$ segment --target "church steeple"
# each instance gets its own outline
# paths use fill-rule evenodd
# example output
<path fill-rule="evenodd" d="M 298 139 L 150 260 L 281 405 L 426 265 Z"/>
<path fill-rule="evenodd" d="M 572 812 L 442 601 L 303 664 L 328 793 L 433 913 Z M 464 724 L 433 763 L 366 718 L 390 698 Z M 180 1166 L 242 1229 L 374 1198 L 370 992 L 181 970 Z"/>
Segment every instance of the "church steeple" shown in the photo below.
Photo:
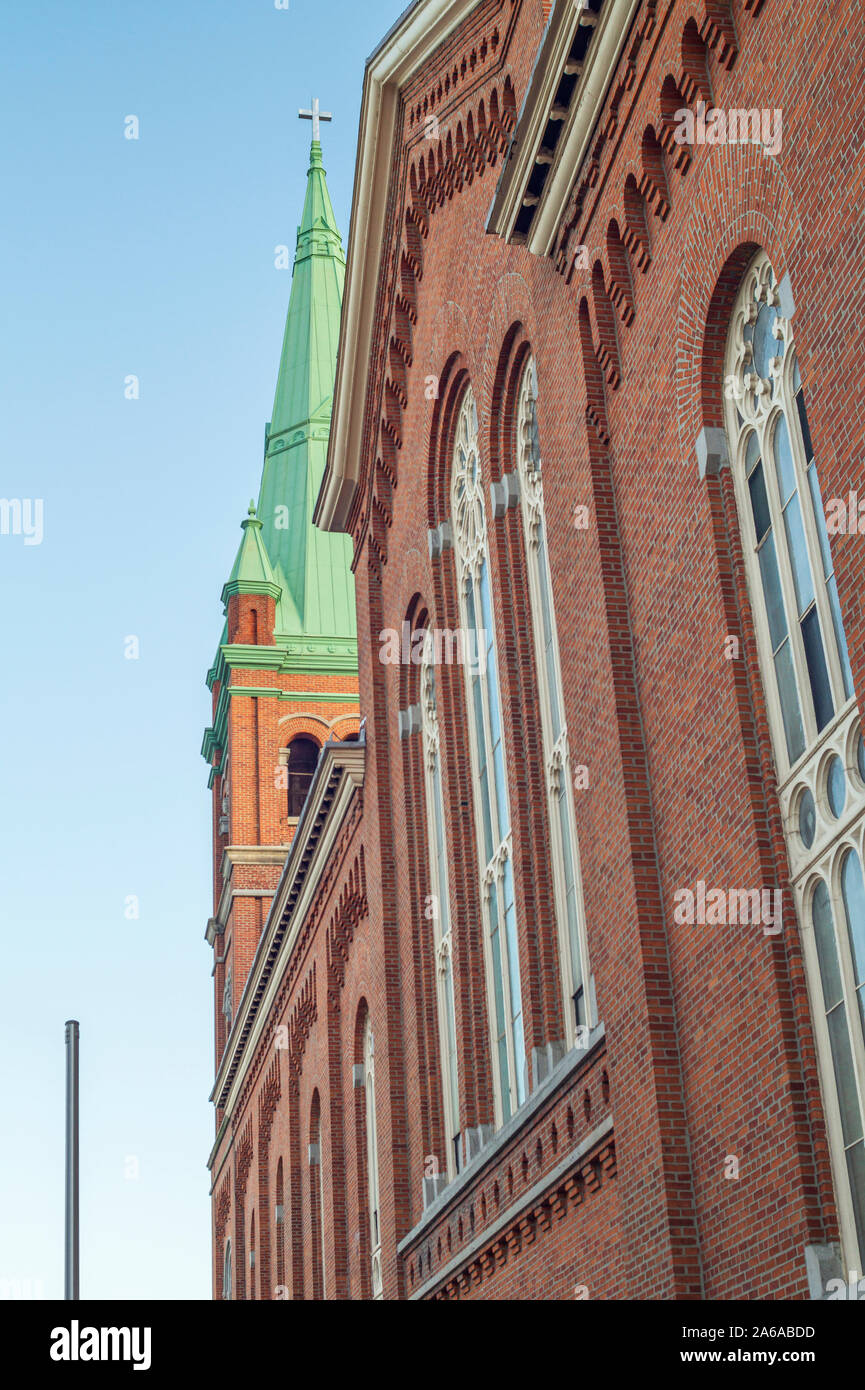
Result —
<path fill-rule="evenodd" d="M 277 631 L 289 637 L 332 636 L 356 638 L 354 591 L 349 537 L 315 529 L 312 517 L 325 466 L 330 422 L 345 268 L 345 257 L 327 186 L 320 141 L 313 138 L 302 219 L 298 230 L 292 284 L 271 421 L 267 428 L 258 515 L 263 524 L 262 538 L 282 593 L 277 612 Z M 322 115 L 313 107 L 313 132 Z"/>
<path fill-rule="evenodd" d="M 212 724 L 205 732 L 203 746 L 213 797 L 213 913 L 206 936 L 213 949 L 216 1060 L 219 1064 L 299 819 L 299 810 L 320 748 L 328 742 L 358 738 L 360 726 L 355 605 L 350 537 L 316 529 L 313 514 L 325 467 L 339 334 L 345 260 L 323 168 L 318 122 L 328 118 L 314 103 L 311 113 L 314 134 L 271 421 L 267 428 L 259 499 L 244 520 L 237 558 L 222 592 L 225 620 L 216 657 L 207 677 L 213 700 Z"/>

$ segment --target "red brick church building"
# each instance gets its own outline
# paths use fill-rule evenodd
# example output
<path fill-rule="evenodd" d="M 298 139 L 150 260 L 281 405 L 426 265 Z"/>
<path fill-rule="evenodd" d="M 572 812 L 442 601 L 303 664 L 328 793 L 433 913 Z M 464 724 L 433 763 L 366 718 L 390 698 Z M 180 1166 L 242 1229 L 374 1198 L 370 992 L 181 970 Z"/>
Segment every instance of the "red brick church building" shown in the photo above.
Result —
<path fill-rule="evenodd" d="M 204 741 L 214 799 L 215 1142 L 210 1157 L 216 1299 L 814 1299 L 865 1264 L 865 750 L 860 729 L 865 685 L 862 254 L 865 37 L 858 0 L 817 7 L 773 0 L 414 0 L 366 63 L 348 256 L 344 257 L 315 137 L 274 412 L 266 436 L 262 483 L 224 592 L 225 628 L 210 678 L 215 714 Z"/>

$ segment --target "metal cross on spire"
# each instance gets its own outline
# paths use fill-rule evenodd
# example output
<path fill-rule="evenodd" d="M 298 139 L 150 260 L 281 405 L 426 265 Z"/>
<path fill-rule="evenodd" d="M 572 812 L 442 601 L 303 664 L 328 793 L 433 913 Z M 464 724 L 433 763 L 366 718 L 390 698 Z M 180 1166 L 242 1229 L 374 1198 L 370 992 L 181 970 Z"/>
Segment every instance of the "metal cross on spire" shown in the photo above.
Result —
<path fill-rule="evenodd" d="M 321 111 L 318 97 L 311 100 L 311 109 L 307 110 L 299 109 L 299 118 L 312 120 L 312 139 L 315 143 L 320 141 L 320 121 L 332 122 L 332 113 Z"/>

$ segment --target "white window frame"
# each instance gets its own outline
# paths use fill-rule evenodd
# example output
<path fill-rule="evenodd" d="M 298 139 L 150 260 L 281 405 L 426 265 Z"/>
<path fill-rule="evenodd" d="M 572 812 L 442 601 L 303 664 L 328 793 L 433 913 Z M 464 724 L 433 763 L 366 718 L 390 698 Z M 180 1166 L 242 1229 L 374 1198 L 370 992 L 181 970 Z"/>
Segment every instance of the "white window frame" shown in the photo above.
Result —
<path fill-rule="evenodd" d="M 478 417 L 471 385 L 465 389 L 457 415 L 451 478 L 452 523 L 461 623 L 466 635 L 463 646 L 474 812 L 482 898 L 486 990 L 490 1034 L 496 1127 L 500 1126 L 522 1106 L 528 1094 L 526 1055 L 518 944 L 519 940 L 507 771 L 483 480 L 478 433 Z M 493 727 L 493 701 L 498 709 L 500 758 L 496 768 Z M 479 747 L 474 681 L 476 677 L 484 747 Z M 492 854 L 485 853 L 485 808 L 490 819 Z M 484 634 L 488 651 L 483 662 L 476 635 Z M 485 573 L 488 614 L 483 613 L 481 579 Z M 509 928 L 506 889 L 509 880 L 513 894 Z M 499 1046 L 503 1040 L 507 1059 L 504 1065 Z M 490 665 L 496 682 L 491 690 Z M 475 617 L 469 612 L 470 595 Z M 494 962 L 498 950 L 500 969 Z M 485 757 L 481 772 L 481 750 Z"/>
<path fill-rule="evenodd" d="M 455 1177 L 460 1167 L 459 1065 L 457 1048 L 453 959 L 453 941 L 447 858 L 447 838 L 436 693 L 434 644 L 428 629 L 422 649 L 420 681 L 421 689 L 421 719 L 428 857 L 433 930 L 438 1031 L 446 1146 L 445 1165 L 448 1179 Z"/>
<path fill-rule="evenodd" d="M 222 1014 L 225 1019 L 226 1033 L 226 1043 L 231 1031 L 233 1014 L 233 985 L 232 968 L 230 964 L 226 968 L 224 984 L 222 1006 Z"/>
<path fill-rule="evenodd" d="M 370 1229 L 371 1279 L 373 1300 L 383 1299 L 379 1176 L 376 1105 L 375 1101 L 374 1036 L 369 1013 L 365 1021 L 363 1066 L 364 1074 L 368 1193 Z"/>
<path fill-rule="evenodd" d="M 857 1232 L 853 1194 L 850 1182 L 813 919 L 814 895 L 821 878 L 829 894 L 860 1113 L 865 1127 L 865 1036 L 857 1003 L 855 970 L 840 882 L 842 864 L 848 849 L 854 850 L 865 870 L 865 785 L 858 762 L 861 730 L 856 700 L 848 694 L 845 666 L 829 598 L 821 537 L 796 402 L 799 380 L 791 322 L 779 314 L 780 297 L 770 259 L 761 251 L 747 269 L 732 312 L 725 363 L 725 417 L 745 565 L 771 731 L 794 898 L 803 946 L 845 1270 L 865 1267 L 865 1232 Z M 791 763 L 776 676 L 747 476 L 746 452 L 749 433 L 757 430 L 796 682 L 805 748 Z M 818 730 L 800 630 L 795 589 L 772 446 L 778 415 L 786 418 L 810 570 L 834 710 L 826 726 Z M 780 351 L 769 362 L 769 376 L 759 376 L 747 331 L 764 305 L 777 309 L 773 332 Z M 827 773 L 837 755 L 844 770 L 845 803 L 840 816 L 833 815 L 827 796 Z M 800 811 L 809 795 L 814 803 L 814 835 L 809 845 L 800 831 Z M 819 493 L 819 472 L 813 479 Z"/>
<path fill-rule="evenodd" d="M 537 418 L 538 383 L 535 359 L 530 355 L 524 366 L 518 394 L 516 442 L 516 460 L 519 483 L 520 509 L 525 547 L 541 719 L 557 929 L 567 1047 L 586 1044 L 584 1029 L 595 1024 L 591 995 L 588 946 L 570 756 L 546 524 Z M 573 867 L 575 928 L 574 940 L 569 920 L 566 857 L 569 849 Z M 550 630 L 556 670 L 550 674 L 544 637 L 544 613 Z M 582 988 L 582 1018 L 576 1016 L 575 997 Z M 560 727 L 556 733 L 556 708 Z"/>
<path fill-rule="evenodd" d="M 326 1298 L 326 1273 L 327 1269 L 325 1235 L 324 1204 L 323 1162 L 322 1139 L 321 1104 L 319 1097 L 314 1138 L 310 1140 L 314 1145 L 317 1156 L 312 1166 L 317 1168 L 317 1177 L 316 1181 L 318 1205 L 318 1236 L 320 1248 L 322 1300 Z M 312 1189 L 312 1177 L 310 1185 Z"/>

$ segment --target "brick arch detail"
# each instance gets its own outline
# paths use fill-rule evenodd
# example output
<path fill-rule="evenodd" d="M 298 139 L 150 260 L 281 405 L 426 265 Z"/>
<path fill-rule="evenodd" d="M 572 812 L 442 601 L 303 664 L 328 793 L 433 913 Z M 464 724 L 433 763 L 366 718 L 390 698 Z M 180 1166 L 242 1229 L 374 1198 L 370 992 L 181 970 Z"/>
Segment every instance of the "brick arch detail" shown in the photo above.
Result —
<path fill-rule="evenodd" d="M 724 270 L 742 247 L 764 248 L 781 280 L 804 233 L 793 193 L 776 160 L 765 157 L 760 147 L 749 145 L 716 146 L 713 159 L 704 162 L 683 241 L 677 336 L 677 421 L 683 457 L 692 457 L 695 441 L 703 425 L 720 425 L 720 388 L 716 408 L 711 399 L 720 383 L 727 320 L 720 322 L 723 299 L 736 293 L 724 284 Z M 717 208 L 727 209 L 722 234 L 718 235 Z"/>
<path fill-rule="evenodd" d="M 286 747 L 292 740 L 301 735 L 308 735 L 321 746 L 327 741 L 327 732 L 333 726 L 320 716 L 309 714 L 295 716 L 286 716 L 278 723 L 280 749 Z"/>
<path fill-rule="evenodd" d="M 472 380 L 477 384 L 481 378 L 480 364 L 474 346 L 474 339 L 464 309 L 454 301 L 447 301 L 438 311 L 433 321 L 428 352 L 428 374 L 439 378 L 448 360 L 457 353 L 462 357 Z"/>
<path fill-rule="evenodd" d="M 530 342 L 537 343 L 540 337 L 534 303 L 528 284 L 521 274 L 507 271 L 496 283 L 493 300 L 486 327 L 482 375 L 478 377 L 476 390 L 478 401 L 479 421 L 482 427 L 491 423 L 492 405 L 502 363 L 503 348 L 510 330 L 519 322 Z"/>
<path fill-rule="evenodd" d="M 337 738 L 344 739 L 347 733 L 358 733 L 360 722 L 358 715 L 337 716 L 331 723 L 329 727 L 330 732 Z M 338 732 L 343 724 L 346 727 L 344 732 Z"/>
<path fill-rule="evenodd" d="M 445 466 L 443 457 L 444 435 L 451 427 L 455 403 L 452 394 L 457 377 L 461 376 L 472 386 L 479 414 L 479 424 L 483 427 L 478 392 L 482 369 L 474 344 L 475 340 L 463 309 L 453 301 L 448 301 L 438 312 L 433 323 L 428 354 L 428 374 L 437 378 L 438 392 L 430 416 L 426 479 L 430 525 L 435 525 L 450 514 L 450 462 Z"/>

